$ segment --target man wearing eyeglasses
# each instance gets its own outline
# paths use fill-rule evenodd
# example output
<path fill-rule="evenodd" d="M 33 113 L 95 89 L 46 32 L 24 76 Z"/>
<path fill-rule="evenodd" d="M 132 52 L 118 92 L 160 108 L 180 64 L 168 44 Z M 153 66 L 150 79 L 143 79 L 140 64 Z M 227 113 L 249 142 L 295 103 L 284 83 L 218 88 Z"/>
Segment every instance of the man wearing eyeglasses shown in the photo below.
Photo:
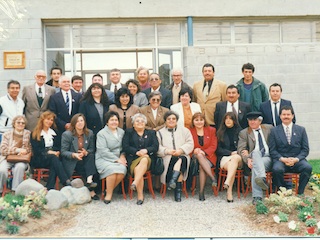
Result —
<path fill-rule="evenodd" d="M 47 76 L 44 70 L 38 70 L 35 75 L 35 83 L 31 85 L 27 86 L 23 88 L 22 100 L 23 100 L 25 104 L 25 108 L 24 112 L 27 119 L 27 124 L 26 129 L 33 131 L 36 125 L 41 114 L 47 110 L 49 101 L 51 95 L 55 94 L 55 88 L 46 84 L 45 83 Z"/>
<path fill-rule="evenodd" d="M 0 141 L 1 143 L 1 138 L 3 133 L 13 128 L 12 124 L 12 120 L 15 116 L 22 115 L 23 113 L 24 107 L 25 105 L 22 99 L 18 97 L 20 90 L 20 84 L 18 81 L 14 80 L 10 80 L 7 85 L 7 91 L 8 93 L 4 96 L 0 98 Z"/>

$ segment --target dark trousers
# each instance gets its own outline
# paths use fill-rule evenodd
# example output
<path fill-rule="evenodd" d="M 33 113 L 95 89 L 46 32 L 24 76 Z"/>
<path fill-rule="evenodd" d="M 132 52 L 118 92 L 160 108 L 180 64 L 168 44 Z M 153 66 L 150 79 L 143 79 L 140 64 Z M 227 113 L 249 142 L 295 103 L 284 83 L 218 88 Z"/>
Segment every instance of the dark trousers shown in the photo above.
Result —
<path fill-rule="evenodd" d="M 276 187 L 286 187 L 286 185 L 284 181 L 284 173 L 288 172 L 289 173 L 300 173 L 300 177 L 298 190 L 298 194 L 303 194 L 306 186 L 310 178 L 312 170 L 312 166 L 304 159 L 296 163 L 294 166 L 290 167 L 286 166 L 283 162 L 279 161 L 274 161 L 273 164 L 272 172 L 273 176 L 273 181 Z"/>
<path fill-rule="evenodd" d="M 89 156 L 83 157 L 84 158 L 80 161 L 77 161 L 77 163 L 75 167 L 75 169 L 68 169 L 67 175 L 69 179 L 72 176 L 74 171 L 75 171 L 82 176 L 86 180 L 88 176 L 95 175 L 97 172 L 95 164 L 95 157 L 93 153 L 91 153 L 87 155 Z"/>

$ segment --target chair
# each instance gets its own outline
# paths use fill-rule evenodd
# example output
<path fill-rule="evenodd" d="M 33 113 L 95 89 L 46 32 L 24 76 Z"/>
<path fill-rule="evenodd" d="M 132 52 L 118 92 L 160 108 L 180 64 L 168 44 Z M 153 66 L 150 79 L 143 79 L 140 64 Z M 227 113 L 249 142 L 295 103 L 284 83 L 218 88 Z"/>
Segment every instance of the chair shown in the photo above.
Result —
<path fill-rule="evenodd" d="M 300 176 L 299 173 L 284 173 L 284 181 L 287 182 L 291 182 L 295 185 L 294 190 L 295 188 L 295 195 L 299 194 L 298 193 L 298 189 Z M 278 189 L 276 186 L 275 192 L 279 191 L 278 190 Z"/>
<path fill-rule="evenodd" d="M 41 183 L 41 180 L 45 179 L 43 178 L 48 178 L 49 176 L 50 170 L 46 168 L 34 168 L 33 171 L 33 180 L 34 178 L 37 182 Z M 54 188 L 59 189 L 59 180 L 57 176 L 56 181 L 56 187 Z"/>
<path fill-rule="evenodd" d="M 191 189 L 192 195 L 193 197 L 195 194 L 195 192 L 197 180 L 197 176 L 193 176 Z M 213 192 L 216 197 L 218 194 L 218 188 L 216 187 L 212 187 Z M 211 168 L 211 171 L 214 176 L 215 176 L 215 168 Z"/>
<path fill-rule="evenodd" d="M 160 193 L 161 194 L 163 199 L 165 198 L 166 192 L 166 188 L 167 190 L 166 184 L 162 184 L 161 186 Z M 184 194 L 187 199 L 188 197 L 188 195 L 186 185 L 186 181 L 182 181 L 182 191 Z"/>
<path fill-rule="evenodd" d="M 10 189 L 7 188 L 8 179 L 10 182 L 13 177 L 11 168 L 10 170 L 9 168 L 8 172 L 8 176 L 7 181 L 4 185 L 3 188 L 2 197 L 3 197 L 8 193 L 10 192 Z M 26 178 L 26 171 L 24 174 L 24 181 Z"/>
<path fill-rule="evenodd" d="M 268 186 L 269 184 L 269 189 L 266 190 L 266 197 L 269 197 L 269 192 L 272 192 L 272 172 L 266 172 L 266 179 Z M 252 191 L 251 178 L 251 174 L 249 177 L 248 175 L 248 180 L 245 195 L 244 193 L 244 197 L 246 197 L 248 193 Z"/>
<path fill-rule="evenodd" d="M 102 191 L 101 196 L 101 200 L 104 200 L 106 187 L 106 178 L 101 179 L 102 182 L 101 183 L 101 189 Z M 124 199 L 128 199 L 126 197 L 125 189 L 124 180 L 122 180 L 121 185 L 123 197 Z"/>
<path fill-rule="evenodd" d="M 240 188 L 244 194 L 245 191 L 244 186 L 244 173 L 242 169 L 237 169 L 239 170 L 236 170 L 235 180 L 237 181 L 237 191 L 238 197 L 240 200 Z M 217 185 L 218 190 L 223 190 L 223 183 L 227 177 L 227 171 L 223 169 L 219 168 L 219 174 L 218 183 L 218 187 Z M 228 186 L 231 187 L 233 186 Z"/>
<path fill-rule="evenodd" d="M 146 172 L 143 177 L 144 180 L 147 180 L 148 189 L 151 194 L 153 199 L 155 199 L 155 195 L 153 189 L 152 180 L 152 176 L 151 171 L 146 171 Z M 133 192 L 130 188 L 131 185 L 134 180 L 134 179 L 130 174 L 129 177 L 129 187 L 128 191 L 130 199 L 132 199 Z"/>

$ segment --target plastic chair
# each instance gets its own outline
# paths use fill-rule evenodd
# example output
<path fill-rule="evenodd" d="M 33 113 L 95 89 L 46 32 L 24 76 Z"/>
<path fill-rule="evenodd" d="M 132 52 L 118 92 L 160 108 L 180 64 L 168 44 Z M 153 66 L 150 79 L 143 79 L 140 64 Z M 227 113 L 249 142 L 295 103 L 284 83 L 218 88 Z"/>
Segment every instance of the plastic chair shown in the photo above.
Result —
<path fill-rule="evenodd" d="M 11 190 L 7 188 L 7 183 L 9 179 L 9 181 L 13 178 L 12 171 L 10 168 L 8 171 L 8 175 L 7 182 L 4 184 L 2 193 L 2 197 L 3 197 L 8 193 L 11 191 Z M 24 174 L 24 181 L 26 178 L 26 171 Z"/>
<path fill-rule="evenodd" d="M 195 194 L 197 180 L 197 176 L 193 176 L 191 189 L 192 195 L 193 197 Z M 218 194 L 218 188 L 216 187 L 212 187 L 213 193 L 216 197 Z M 214 176 L 215 176 L 215 168 L 211 168 L 211 171 Z"/>
<path fill-rule="evenodd" d="M 269 189 L 266 190 L 266 197 L 269 197 L 269 192 L 272 192 L 272 172 L 266 172 L 266 179 L 268 186 L 269 184 Z M 252 191 L 251 178 L 251 174 L 249 177 L 248 175 L 248 180 L 245 195 L 244 193 L 244 197 L 246 197 L 248 193 Z"/>
<path fill-rule="evenodd" d="M 166 192 L 166 188 L 167 190 L 166 184 L 161 184 L 160 194 L 161 194 L 163 199 L 165 198 Z M 186 182 L 184 181 L 182 181 L 182 191 L 184 194 L 187 199 L 188 197 L 188 195 L 186 186 Z"/>
<path fill-rule="evenodd" d="M 41 183 L 41 180 L 45 178 L 48 178 L 49 176 L 50 170 L 46 168 L 34 168 L 33 171 L 33 180 L 34 178 L 37 182 Z M 58 189 L 59 189 L 59 180 L 57 176 L 56 180 L 56 184 L 55 188 Z"/>
<path fill-rule="evenodd" d="M 101 189 L 102 191 L 101 196 L 101 200 L 104 200 L 105 196 L 106 184 L 106 178 L 101 179 L 102 182 L 101 183 Z M 122 194 L 124 199 L 127 199 L 126 195 L 125 190 L 124 180 L 121 181 Z"/>
<path fill-rule="evenodd" d="M 245 196 L 244 181 L 244 173 L 242 169 L 238 169 L 236 172 L 235 179 L 237 182 L 237 192 L 239 200 L 241 195 L 240 191 L 241 189 Z M 223 183 L 227 177 L 227 171 L 223 169 L 219 168 L 219 173 L 218 184 L 217 186 L 218 190 L 223 190 Z M 228 187 L 232 187 L 234 186 L 230 186 Z"/>
<path fill-rule="evenodd" d="M 300 175 L 299 173 L 284 173 L 284 181 L 287 182 L 291 182 L 295 185 L 294 189 L 295 191 L 295 195 L 299 194 L 298 193 L 298 190 Z M 279 191 L 278 190 L 278 189 L 276 186 L 275 192 Z"/>
<path fill-rule="evenodd" d="M 151 194 L 153 199 L 155 199 L 155 195 L 153 189 L 152 180 L 152 176 L 151 171 L 146 171 L 146 172 L 143 177 L 144 180 L 147 180 L 148 189 Z M 134 180 L 134 179 L 130 174 L 129 179 L 129 186 L 128 191 L 130 199 L 134 198 L 133 197 L 133 192 L 130 188 L 131 185 Z"/>

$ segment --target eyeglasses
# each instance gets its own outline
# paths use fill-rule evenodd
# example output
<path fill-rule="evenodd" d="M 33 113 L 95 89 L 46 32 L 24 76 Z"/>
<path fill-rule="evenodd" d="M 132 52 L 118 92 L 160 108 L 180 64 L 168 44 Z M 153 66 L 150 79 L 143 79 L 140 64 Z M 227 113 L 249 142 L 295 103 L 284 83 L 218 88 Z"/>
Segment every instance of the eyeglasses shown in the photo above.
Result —
<path fill-rule="evenodd" d="M 160 99 L 156 98 L 151 99 L 152 102 L 160 102 Z"/>
<path fill-rule="evenodd" d="M 25 125 L 25 122 L 23 122 L 17 121 L 16 124 L 20 124 Z"/>
<path fill-rule="evenodd" d="M 183 75 L 181 75 L 172 75 L 172 77 L 179 77 Z"/>
<path fill-rule="evenodd" d="M 150 81 L 159 81 L 161 79 L 157 78 L 150 78 Z"/>
<path fill-rule="evenodd" d="M 46 78 L 46 76 L 44 75 L 36 75 L 37 78 Z"/>
<path fill-rule="evenodd" d="M 144 123 L 146 122 L 142 119 L 138 119 L 136 120 L 135 121 L 135 122 L 140 123 Z"/>
<path fill-rule="evenodd" d="M 176 117 L 169 117 L 166 119 L 170 121 L 171 120 L 176 120 Z"/>

